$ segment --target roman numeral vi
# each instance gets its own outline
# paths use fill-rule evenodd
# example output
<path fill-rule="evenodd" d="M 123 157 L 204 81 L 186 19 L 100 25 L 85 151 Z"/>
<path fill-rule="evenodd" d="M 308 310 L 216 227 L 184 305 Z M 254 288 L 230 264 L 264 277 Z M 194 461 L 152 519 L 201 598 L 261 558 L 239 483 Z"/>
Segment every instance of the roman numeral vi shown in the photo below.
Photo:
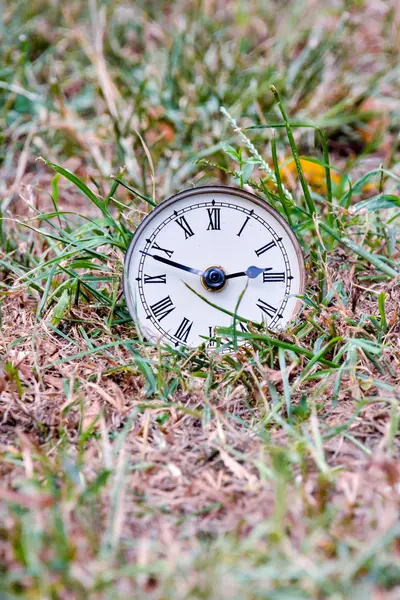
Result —
<path fill-rule="evenodd" d="M 210 326 L 209 327 L 209 333 L 208 337 L 211 338 L 215 335 L 215 328 Z M 208 343 L 208 347 L 215 347 L 216 345 L 216 340 L 210 339 Z"/>
<path fill-rule="evenodd" d="M 241 322 L 239 322 L 239 326 L 242 331 L 242 332 L 249 333 L 249 331 L 247 325 L 245 325 Z"/>

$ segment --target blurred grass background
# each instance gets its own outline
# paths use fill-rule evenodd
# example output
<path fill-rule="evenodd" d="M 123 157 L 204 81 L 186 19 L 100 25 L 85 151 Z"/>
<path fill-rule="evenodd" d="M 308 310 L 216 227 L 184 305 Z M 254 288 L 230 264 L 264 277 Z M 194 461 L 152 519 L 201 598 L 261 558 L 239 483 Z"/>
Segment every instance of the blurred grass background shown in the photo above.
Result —
<path fill-rule="evenodd" d="M 222 104 L 242 126 L 278 121 L 279 115 L 268 85 L 275 84 L 292 119 L 323 126 L 335 154 L 355 163 L 380 148 L 380 158 L 389 161 L 394 148 L 389 135 L 398 131 L 398 58 L 399 44 L 397 3 L 369 2 L 195 2 L 97 3 L 92 1 L 68 3 L 34 1 L 5 3 L 3 10 L 1 55 L 2 193 L 14 191 L 28 169 L 30 183 L 36 183 L 44 170 L 33 158 L 42 155 L 56 163 L 66 163 L 102 181 L 123 167 L 130 182 L 150 194 L 152 174 L 141 137 L 151 151 L 157 192 L 160 199 L 192 181 L 201 183 L 210 175 L 197 170 L 192 159 L 217 155 L 220 142 L 234 136 L 218 111 Z M 268 151 L 269 131 L 252 135 L 262 151 Z M 312 132 L 301 133 L 301 146 L 304 151 L 313 146 Z"/>
<path fill-rule="evenodd" d="M 399 175 L 400 9 L 394 0 L 177 1 L 169 2 L 0 0 L 1 367 L 0 372 L 0 598 L 57 598 L 252 599 L 398 599 L 400 594 L 399 455 Z M 154 203 L 183 188 L 213 182 L 249 185 L 291 219 L 307 258 L 308 287 L 300 320 L 281 338 L 256 329 L 250 333 L 251 348 L 230 356 L 150 347 L 137 338 L 120 294 L 123 253 L 132 231 Z M 286 209 L 281 192 L 264 174 L 270 168 L 294 201 Z M 276 88 L 290 120 L 293 143 L 289 139 L 271 84 Z M 294 166 L 293 154 L 300 155 L 301 172 Z M 252 143 L 263 159 L 254 161 Z"/>

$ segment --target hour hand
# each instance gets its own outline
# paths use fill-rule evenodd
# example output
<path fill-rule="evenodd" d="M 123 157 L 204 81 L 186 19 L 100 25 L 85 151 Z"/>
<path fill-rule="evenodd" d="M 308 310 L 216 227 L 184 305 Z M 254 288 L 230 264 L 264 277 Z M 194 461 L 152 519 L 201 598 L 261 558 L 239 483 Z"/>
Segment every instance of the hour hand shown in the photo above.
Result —
<path fill-rule="evenodd" d="M 147 252 L 141 250 L 140 252 L 145 255 L 151 257 L 157 261 L 167 264 L 171 266 L 200 276 L 204 275 L 204 271 L 198 270 L 182 264 L 176 262 L 158 255 L 151 254 Z"/>
<path fill-rule="evenodd" d="M 272 267 L 268 268 L 260 268 L 255 266 L 251 266 L 245 271 L 239 272 L 226 275 L 226 279 L 230 279 L 238 277 L 245 276 L 250 277 L 248 278 L 253 279 L 257 277 L 262 273 L 273 270 L 272 269 Z"/>

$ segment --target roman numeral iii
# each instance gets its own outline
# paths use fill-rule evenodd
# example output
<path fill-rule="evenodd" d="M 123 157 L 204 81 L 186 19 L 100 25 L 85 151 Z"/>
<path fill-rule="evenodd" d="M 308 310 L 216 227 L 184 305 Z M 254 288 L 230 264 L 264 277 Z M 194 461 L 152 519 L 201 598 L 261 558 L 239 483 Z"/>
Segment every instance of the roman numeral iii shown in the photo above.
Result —
<path fill-rule="evenodd" d="M 162 283 L 166 284 L 166 274 L 151 276 L 144 274 L 144 282 L 145 284 L 150 283 Z"/>
<path fill-rule="evenodd" d="M 263 281 L 264 283 L 269 282 L 284 282 L 285 280 L 285 273 L 283 272 L 264 272 L 263 275 Z"/>
<path fill-rule="evenodd" d="M 191 228 L 189 224 L 184 216 L 181 216 L 175 221 L 183 230 L 185 234 L 185 239 L 187 239 L 190 237 L 194 235 L 194 233 Z"/>
<path fill-rule="evenodd" d="M 175 251 L 171 250 L 165 249 L 161 247 L 155 242 L 153 243 L 152 249 L 160 251 L 165 253 L 168 257 L 168 258 L 172 258 L 171 257 L 174 252 Z"/>
<path fill-rule="evenodd" d="M 255 253 L 258 255 L 256 256 L 261 256 L 261 255 L 275 246 L 276 246 L 276 242 L 274 240 L 269 243 L 255 251 Z"/>
<path fill-rule="evenodd" d="M 259 297 L 258 301 L 257 306 L 266 314 L 271 318 L 276 314 L 277 310 L 277 309 L 267 303 L 261 299 Z"/>
<path fill-rule="evenodd" d="M 175 337 L 182 341 L 186 343 L 193 324 L 193 322 L 191 322 L 185 317 L 182 321 L 177 330 L 174 336 Z"/>
<path fill-rule="evenodd" d="M 220 208 L 212 208 L 207 210 L 209 218 L 209 224 L 207 228 L 207 230 L 219 230 L 221 229 L 220 222 Z"/>
<path fill-rule="evenodd" d="M 170 314 L 175 308 L 169 296 L 168 296 L 154 304 L 150 306 L 151 309 L 155 317 L 160 321 Z"/>

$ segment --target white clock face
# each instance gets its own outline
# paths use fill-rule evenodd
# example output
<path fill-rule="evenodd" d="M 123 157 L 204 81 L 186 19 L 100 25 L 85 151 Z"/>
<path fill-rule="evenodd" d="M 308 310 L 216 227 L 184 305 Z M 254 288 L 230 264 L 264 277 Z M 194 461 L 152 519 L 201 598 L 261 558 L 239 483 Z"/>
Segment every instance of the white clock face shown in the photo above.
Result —
<path fill-rule="evenodd" d="M 304 293 L 304 265 L 301 250 L 293 232 L 282 217 L 263 200 L 243 190 L 221 186 L 206 186 L 187 190 L 163 202 L 146 217 L 137 230 L 129 247 L 125 260 L 124 291 L 130 313 L 144 336 L 152 342 L 195 347 L 205 343 L 209 347 L 215 346 L 215 340 L 210 341 L 217 327 L 230 327 L 233 322 L 233 315 L 242 295 L 236 314 L 253 322 L 265 322 L 270 329 L 283 329 L 298 311 L 299 301 L 296 296 Z M 238 330 L 247 330 L 246 322 L 236 321 Z"/>

